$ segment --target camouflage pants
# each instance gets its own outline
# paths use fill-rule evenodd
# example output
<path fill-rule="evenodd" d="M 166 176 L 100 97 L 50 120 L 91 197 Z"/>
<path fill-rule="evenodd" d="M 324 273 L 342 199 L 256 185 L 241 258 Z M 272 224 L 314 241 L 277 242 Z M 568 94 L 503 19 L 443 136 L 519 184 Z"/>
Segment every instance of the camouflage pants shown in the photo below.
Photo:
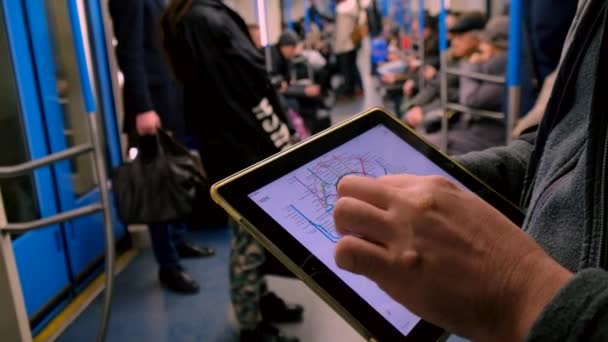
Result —
<path fill-rule="evenodd" d="M 230 268 L 230 286 L 231 300 L 237 321 L 240 325 L 240 329 L 254 329 L 261 320 L 261 314 L 259 308 L 260 298 L 267 290 L 266 284 L 262 270 L 266 258 L 264 249 L 245 229 L 241 227 L 235 222 L 231 220 L 230 224 L 233 231 L 231 245 Z"/>

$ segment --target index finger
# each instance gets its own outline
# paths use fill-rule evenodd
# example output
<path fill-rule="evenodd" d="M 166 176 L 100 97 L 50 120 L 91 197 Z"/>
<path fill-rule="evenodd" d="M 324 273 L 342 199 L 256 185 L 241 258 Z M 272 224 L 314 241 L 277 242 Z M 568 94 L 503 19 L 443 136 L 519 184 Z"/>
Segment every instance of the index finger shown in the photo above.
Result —
<path fill-rule="evenodd" d="M 420 181 L 421 176 L 418 176 L 410 174 L 391 174 L 393 175 L 388 175 L 378 178 L 378 182 L 379 182 L 388 187 L 401 188 L 407 187 L 416 184 L 416 182 Z"/>
<path fill-rule="evenodd" d="M 376 179 L 370 177 L 356 176 L 344 176 L 339 182 L 337 188 L 337 192 L 340 197 L 351 197 L 362 201 L 368 203 L 381 209 L 386 209 L 389 207 L 394 190 L 390 187 L 380 182 Z"/>

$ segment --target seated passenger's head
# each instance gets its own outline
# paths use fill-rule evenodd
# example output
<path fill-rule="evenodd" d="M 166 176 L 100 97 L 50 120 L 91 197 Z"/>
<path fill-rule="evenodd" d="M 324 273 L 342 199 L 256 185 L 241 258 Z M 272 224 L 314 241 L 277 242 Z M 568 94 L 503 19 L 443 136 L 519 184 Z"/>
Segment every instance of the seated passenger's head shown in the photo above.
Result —
<path fill-rule="evenodd" d="M 467 57 L 473 53 L 478 49 L 480 41 L 476 33 L 484 28 L 486 21 L 482 13 L 470 13 L 462 15 L 449 31 L 451 38 L 451 52 L 454 57 L 459 58 Z"/>
<path fill-rule="evenodd" d="M 491 19 L 486 26 L 486 27 L 479 35 L 481 42 L 479 46 L 480 53 L 490 56 L 496 56 L 494 55 L 505 53 L 508 48 L 509 32 L 509 18 L 506 16 L 499 16 Z"/>
<path fill-rule="evenodd" d="M 283 32 L 280 37 L 277 44 L 279 48 L 281 54 L 284 58 L 288 60 L 293 59 L 297 55 L 298 51 L 297 47 L 300 42 L 300 39 L 296 33 L 290 30 L 286 30 L 288 31 Z"/>

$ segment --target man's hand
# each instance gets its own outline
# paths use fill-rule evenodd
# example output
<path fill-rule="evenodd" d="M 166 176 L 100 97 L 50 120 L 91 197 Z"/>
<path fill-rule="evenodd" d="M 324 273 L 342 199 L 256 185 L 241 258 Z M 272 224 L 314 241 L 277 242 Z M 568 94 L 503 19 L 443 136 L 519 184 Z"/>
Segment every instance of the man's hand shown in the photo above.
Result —
<path fill-rule="evenodd" d="M 319 85 L 308 85 L 304 90 L 304 92 L 307 97 L 316 97 L 320 95 L 321 91 L 321 89 Z"/>
<path fill-rule="evenodd" d="M 474 64 L 480 64 L 484 63 L 489 60 L 492 56 L 487 53 L 481 52 L 474 52 L 469 58 L 469 63 Z"/>
<path fill-rule="evenodd" d="M 523 340 L 543 308 L 572 275 L 554 261 L 527 235 L 495 209 L 472 193 L 461 188 L 447 179 L 435 176 L 427 177 L 400 175 L 374 179 L 366 177 L 345 177 L 338 186 L 339 199 L 336 205 L 334 216 L 337 230 L 346 236 L 336 246 L 336 262 L 342 268 L 368 277 L 395 299 L 423 318 L 457 334 L 479 341 Z"/>
<path fill-rule="evenodd" d="M 160 116 L 154 111 L 150 111 L 143 113 L 136 115 L 136 128 L 137 132 L 140 136 L 149 135 L 156 135 L 157 131 L 161 126 Z"/>
<path fill-rule="evenodd" d="M 403 90 L 404 95 L 408 96 L 409 97 L 413 96 L 414 91 L 415 87 L 415 83 L 414 80 L 410 79 L 409 79 L 404 83 Z"/>
<path fill-rule="evenodd" d="M 423 122 L 424 118 L 424 112 L 421 106 L 416 106 L 412 108 L 406 113 L 406 114 L 404 118 L 405 123 L 410 126 L 414 128 L 416 128 L 420 126 Z"/>

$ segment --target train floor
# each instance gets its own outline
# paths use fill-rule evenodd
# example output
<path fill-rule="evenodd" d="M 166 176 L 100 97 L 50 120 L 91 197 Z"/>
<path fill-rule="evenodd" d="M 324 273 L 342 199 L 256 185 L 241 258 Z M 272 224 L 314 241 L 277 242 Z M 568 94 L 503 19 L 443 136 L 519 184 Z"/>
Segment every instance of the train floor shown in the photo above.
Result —
<path fill-rule="evenodd" d="M 113 306 L 107 341 L 118 342 L 129 341 L 170 342 L 227 342 L 238 341 L 237 329 L 229 299 L 228 263 L 230 244 L 230 232 L 227 228 L 193 231 L 188 238 L 192 241 L 215 248 L 218 254 L 212 258 L 184 261 L 184 265 L 202 287 L 200 293 L 192 296 L 177 295 L 160 288 L 157 278 L 157 267 L 150 249 L 143 249 L 130 265 L 116 279 Z M 364 340 L 348 324 L 302 283 L 298 280 L 269 277 L 269 288 L 290 301 L 303 304 L 305 308 L 304 320 L 300 323 L 280 326 L 285 332 L 297 336 L 304 342 L 346 341 L 355 342 Z M 332 112 L 332 122 L 337 123 L 365 109 L 383 104 L 374 87 L 374 83 L 369 74 L 369 64 L 360 58 L 359 65 L 362 72 L 365 96 L 355 101 L 339 102 Z M 94 341 L 101 310 L 102 298 L 97 298 L 59 338 L 58 342 Z M 449 341 L 463 341 L 452 336 Z"/>
<path fill-rule="evenodd" d="M 230 230 L 226 228 L 215 228 L 192 232 L 188 237 L 189 241 L 216 248 L 216 256 L 206 259 L 184 260 L 183 265 L 201 285 L 201 293 L 191 296 L 174 294 L 161 288 L 157 279 L 157 268 L 150 248 L 142 249 L 134 260 L 116 279 L 111 321 L 107 340 L 115 342 L 130 341 L 171 342 L 218 341 L 225 342 L 238 341 L 237 329 L 229 300 L 228 260 L 230 249 Z M 296 280 L 276 277 L 269 277 L 268 281 L 270 289 L 290 301 L 305 304 L 305 318 L 302 323 L 281 326 L 285 332 L 298 336 L 304 341 L 364 341 L 361 337 L 310 290 L 302 283 Z M 99 296 L 59 338 L 58 342 L 94 341 L 101 310 L 102 301 Z M 381 104 L 379 100 L 368 96 L 349 102 L 340 102 L 332 112 L 332 122 L 337 123 L 364 109 Z"/>

